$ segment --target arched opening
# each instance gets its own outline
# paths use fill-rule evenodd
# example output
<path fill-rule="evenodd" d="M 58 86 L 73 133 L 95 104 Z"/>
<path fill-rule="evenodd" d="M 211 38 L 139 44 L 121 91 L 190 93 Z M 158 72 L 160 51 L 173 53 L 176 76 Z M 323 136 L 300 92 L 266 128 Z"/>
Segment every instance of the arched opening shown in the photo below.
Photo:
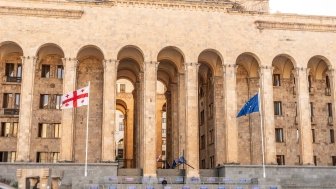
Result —
<path fill-rule="evenodd" d="M 159 52 L 157 61 L 160 62 L 158 66 L 157 73 L 157 106 L 156 116 L 157 118 L 157 145 L 159 148 L 156 153 L 159 161 L 157 164 L 157 168 L 171 168 L 173 161 L 183 155 L 184 144 L 178 142 L 185 139 L 184 131 L 184 124 L 183 117 L 185 105 L 184 99 L 182 97 L 182 88 L 184 91 L 184 56 L 178 48 L 174 47 L 165 47 Z M 181 166 L 176 168 L 183 168 Z"/>
<path fill-rule="evenodd" d="M 19 45 L 14 42 L 2 42 L 0 45 L 0 72 L 2 81 L 3 83 L 1 88 L 0 86 L 0 92 L 2 96 L 1 100 L 1 109 L 0 113 L 1 129 L 0 137 L 4 137 L 2 141 L 11 140 L 10 137 L 18 137 L 18 127 L 19 117 L 14 115 L 19 115 L 20 107 L 21 89 L 21 85 L 18 83 L 21 83 L 22 71 L 22 61 L 21 56 L 23 56 L 23 50 Z M 8 151 L 8 155 L 1 160 L 4 162 L 15 162 L 17 154 L 16 151 L 16 145 L 7 145 L 2 148 L 3 151 Z"/>
<path fill-rule="evenodd" d="M 294 60 L 290 55 L 282 54 L 275 57 L 272 62 L 273 70 L 273 93 L 274 115 L 275 137 L 276 147 L 277 163 L 281 165 L 285 163 L 288 165 L 295 165 L 299 163 L 298 153 L 300 154 L 299 148 L 286 148 L 287 144 L 291 146 L 298 146 L 298 140 L 297 131 L 299 131 L 297 120 L 297 106 L 294 65 L 295 66 Z M 284 110 L 287 112 L 292 112 L 290 113 L 285 113 Z"/>
<path fill-rule="evenodd" d="M 104 71 L 103 62 L 104 56 L 101 50 L 97 46 L 89 45 L 81 48 L 77 55 L 78 64 L 76 70 L 77 74 L 76 87 L 78 89 L 85 87 L 90 83 L 90 99 L 89 103 L 90 107 L 89 116 L 89 131 L 88 154 L 92 154 L 88 158 L 88 162 L 99 162 L 101 159 L 102 142 L 101 138 L 102 134 L 103 109 L 97 107 L 103 107 L 103 93 Z M 79 154 L 75 157 L 75 161 L 84 162 L 85 154 L 85 142 L 87 115 L 87 106 L 76 108 L 75 118 L 74 135 L 75 140 L 74 143 L 74 148 L 75 154 Z"/>
<path fill-rule="evenodd" d="M 319 136 L 329 136 L 329 142 L 334 140 L 333 117 L 333 106 L 335 106 L 332 93 L 336 89 L 331 89 L 336 85 L 333 85 L 331 78 L 336 77 L 332 75 L 331 67 L 332 68 L 331 64 L 329 60 L 323 56 L 318 55 L 311 58 L 308 62 L 307 66 L 309 71 L 308 78 L 308 86 L 310 105 L 310 113 L 312 137 L 312 143 L 319 143 Z M 313 145 L 313 151 L 314 161 L 315 165 L 328 165 L 329 161 L 324 160 L 321 156 L 321 151 L 326 156 L 330 156 L 336 151 L 329 145 Z"/>
<path fill-rule="evenodd" d="M 224 132 L 223 127 L 224 121 L 222 118 L 224 117 L 222 96 L 223 92 L 223 84 L 222 59 L 219 53 L 214 50 L 209 49 L 203 51 L 198 58 L 200 65 L 198 73 L 198 93 L 199 131 L 199 145 L 200 143 L 199 152 L 200 155 L 199 160 L 199 167 L 202 169 L 212 169 L 219 163 L 224 162 L 224 139 L 223 134 Z"/>
<path fill-rule="evenodd" d="M 246 154 L 243 156 L 238 156 L 239 158 L 238 162 L 240 162 L 243 164 L 260 164 L 262 161 L 261 155 L 260 128 L 260 118 L 258 114 L 250 114 L 247 116 L 245 116 L 238 119 L 238 138 L 241 138 L 243 140 L 238 140 L 238 154 Z M 259 88 L 259 62 L 255 55 L 251 53 L 244 53 L 239 55 L 236 61 L 236 63 L 238 66 L 236 77 L 237 93 L 237 104 L 238 110 L 253 96 L 258 92 Z"/>
<path fill-rule="evenodd" d="M 116 152 L 117 161 L 119 162 L 119 167 L 128 168 L 135 168 L 135 162 L 134 151 L 135 147 L 134 140 L 135 135 L 134 126 L 134 86 L 131 81 L 127 79 L 122 78 L 117 80 L 117 96 L 116 107 L 117 111 L 116 116 L 115 141 L 118 142 L 122 137 L 123 141 L 123 153 L 121 156 L 120 150 Z M 119 148 L 117 143 L 117 146 L 119 150 Z"/>
<path fill-rule="evenodd" d="M 141 166 L 142 153 L 141 149 L 142 143 L 142 117 L 143 111 L 141 111 L 143 104 L 142 100 L 143 86 L 143 64 L 144 60 L 142 51 L 138 47 L 129 45 L 124 47 L 120 50 L 118 54 L 118 58 L 119 62 L 117 70 L 117 99 L 124 101 L 127 105 L 127 110 L 126 117 L 127 117 L 125 130 L 124 135 L 124 151 L 125 155 L 124 160 L 124 167 L 129 168 L 140 168 Z"/>

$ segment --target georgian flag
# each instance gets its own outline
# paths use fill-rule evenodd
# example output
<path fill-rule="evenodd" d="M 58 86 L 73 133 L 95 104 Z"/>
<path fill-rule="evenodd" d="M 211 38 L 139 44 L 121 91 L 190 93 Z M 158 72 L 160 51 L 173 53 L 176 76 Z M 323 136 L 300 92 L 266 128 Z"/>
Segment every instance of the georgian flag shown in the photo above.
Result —
<path fill-rule="evenodd" d="M 82 88 L 77 90 L 63 95 L 61 99 L 62 101 L 61 109 L 67 109 L 74 108 L 86 105 L 88 105 L 89 101 L 89 86 Z"/>

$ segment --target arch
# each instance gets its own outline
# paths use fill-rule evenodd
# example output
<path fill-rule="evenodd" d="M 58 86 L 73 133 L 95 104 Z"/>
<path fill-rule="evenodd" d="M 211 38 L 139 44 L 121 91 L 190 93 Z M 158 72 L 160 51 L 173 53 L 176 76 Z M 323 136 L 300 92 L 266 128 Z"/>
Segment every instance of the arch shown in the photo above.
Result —
<path fill-rule="evenodd" d="M 314 79 L 319 80 L 323 79 L 323 77 L 327 71 L 331 68 L 332 68 L 332 66 L 329 60 L 325 57 L 320 55 L 316 55 L 309 59 L 307 67 L 310 68 L 310 74 Z"/>
<path fill-rule="evenodd" d="M 121 61 L 126 59 L 131 60 L 132 60 L 138 64 L 140 70 L 142 71 L 143 69 L 144 58 L 144 54 L 142 50 L 138 47 L 133 45 L 129 45 L 122 47 L 119 51 L 117 55 L 117 59 Z"/>
<path fill-rule="evenodd" d="M 42 59 L 46 56 L 50 54 L 54 54 L 59 56 L 60 57 L 64 57 L 64 52 L 62 48 L 58 45 L 53 43 L 48 43 L 41 45 L 38 49 L 36 53 L 36 56 L 40 58 L 41 59 Z"/>
<path fill-rule="evenodd" d="M 246 52 L 239 55 L 236 60 L 236 65 L 240 65 L 247 73 L 249 77 L 259 77 L 258 74 L 259 67 L 261 64 L 260 65 L 260 60 L 256 54 L 250 52 Z"/>
<path fill-rule="evenodd" d="M 170 61 L 171 60 L 163 60 L 159 63 L 157 71 L 157 78 L 163 81 L 166 85 L 168 88 L 168 84 L 171 83 L 176 83 L 177 81 L 177 76 L 178 68 L 177 68 L 175 63 Z"/>
<path fill-rule="evenodd" d="M 127 106 L 126 102 L 120 99 L 116 99 L 116 110 L 120 111 L 121 112 L 125 115 L 126 115 L 127 107 Z"/>
<path fill-rule="evenodd" d="M 284 78 L 290 78 L 291 74 L 292 74 L 292 70 L 294 69 L 296 64 L 294 58 L 291 56 L 287 54 L 279 54 L 274 58 L 272 62 L 272 66 L 274 67 L 274 73 L 279 72 L 282 76 Z"/>
<path fill-rule="evenodd" d="M 98 47 L 94 45 L 86 45 L 79 49 L 79 50 L 76 57 L 80 61 L 90 57 L 95 57 L 100 61 L 104 60 L 104 55 L 101 49 Z"/>
<path fill-rule="evenodd" d="M 157 57 L 157 61 L 161 63 L 164 62 L 168 61 L 174 64 L 179 72 L 181 73 L 184 72 L 184 66 L 185 56 L 183 52 L 178 48 L 174 46 L 167 46 L 160 50 Z"/>
<path fill-rule="evenodd" d="M 17 43 L 12 41 L 5 41 L 0 43 L 0 59 L 2 59 L 7 55 L 13 53 L 19 53 L 22 57 L 23 53 L 23 50 L 21 46 Z"/>
<path fill-rule="evenodd" d="M 208 64 L 208 65 L 214 74 L 215 75 L 220 75 L 221 66 L 223 65 L 223 58 L 221 54 L 217 50 L 213 49 L 206 49 L 202 51 L 198 57 L 198 62 L 201 63 Z"/>
<path fill-rule="evenodd" d="M 127 78 L 134 84 L 141 79 L 139 77 L 140 69 L 139 64 L 133 61 L 135 60 L 131 59 L 124 59 L 118 64 L 117 73 L 117 78 L 123 78 L 121 77 Z"/>
<path fill-rule="evenodd" d="M 200 77 L 201 81 L 200 83 L 205 84 L 208 82 L 208 78 L 212 78 L 213 76 L 213 71 L 210 66 L 209 64 L 201 64 L 200 68 L 199 66 L 199 71 L 198 73 Z"/>

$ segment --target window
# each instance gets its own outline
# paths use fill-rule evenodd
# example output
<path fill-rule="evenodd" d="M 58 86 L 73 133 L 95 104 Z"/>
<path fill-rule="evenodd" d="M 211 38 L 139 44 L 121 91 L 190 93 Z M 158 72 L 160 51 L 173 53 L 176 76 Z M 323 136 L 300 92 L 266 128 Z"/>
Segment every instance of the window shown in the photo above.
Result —
<path fill-rule="evenodd" d="M 49 94 L 41 94 L 40 97 L 40 109 L 48 109 L 49 107 Z"/>
<path fill-rule="evenodd" d="M 312 77 L 310 74 L 308 77 L 308 84 L 309 92 L 312 92 Z"/>
<path fill-rule="evenodd" d="M 328 103 L 327 105 L 328 111 L 328 117 L 332 117 L 332 103 Z"/>
<path fill-rule="evenodd" d="M 20 93 L 15 93 L 14 110 L 15 109 L 20 109 Z"/>
<path fill-rule="evenodd" d="M 285 165 L 285 159 L 284 155 L 276 155 L 277 164 L 280 165 Z"/>
<path fill-rule="evenodd" d="M 17 67 L 16 77 L 21 78 L 22 76 L 22 64 L 18 64 Z"/>
<path fill-rule="evenodd" d="M 276 142 L 282 143 L 283 141 L 284 143 L 284 137 L 283 128 L 276 128 L 275 131 Z"/>
<path fill-rule="evenodd" d="M 62 101 L 61 97 L 62 99 L 62 95 L 56 95 L 56 99 L 55 108 L 57 109 L 61 109 Z"/>
<path fill-rule="evenodd" d="M 119 122 L 119 131 L 124 131 L 124 123 L 123 122 Z"/>
<path fill-rule="evenodd" d="M 214 142 L 214 130 L 212 129 L 210 130 L 209 131 L 209 138 L 208 136 L 209 140 L 209 144 L 213 144 Z"/>
<path fill-rule="evenodd" d="M 210 118 L 213 117 L 213 109 L 214 107 L 212 102 L 210 105 L 209 103 L 209 116 Z"/>
<path fill-rule="evenodd" d="M 201 149 L 205 149 L 205 135 L 202 135 L 201 138 Z"/>
<path fill-rule="evenodd" d="M 16 122 L 12 123 L 8 122 L 2 122 L 1 124 L 1 128 L 0 137 L 16 137 L 17 135 L 18 123 Z"/>
<path fill-rule="evenodd" d="M 59 155 L 59 152 L 37 152 L 36 158 L 36 162 L 43 163 L 57 163 Z"/>
<path fill-rule="evenodd" d="M 273 74 L 273 86 L 281 86 L 280 79 L 280 74 Z"/>
<path fill-rule="evenodd" d="M 166 118 L 162 118 L 162 123 L 166 123 Z"/>
<path fill-rule="evenodd" d="M 39 123 L 38 128 L 38 137 L 41 138 L 59 138 L 60 136 L 60 132 L 59 134 L 61 124 L 59 123 L 51 124 Z"/>
<path fill-rule="evenodd" d="M 313 102 L 310 102 L 310 114 L 311 118 L 314 117 L 314 113 Z"/>
<path fill-rule="evenodd" d="M 210 156 L 210 168 L 214 168 L 214 156 Z"/>
<path fill-rule="evenodd" d="M 332 165 L 335 166 L 336 166 L 336 156 L 332 156 Z"/>
<path fill-rule="evenodd" d="M 10 103 L 10 99 L 11 99 L 13 95 L 10 93 L 4 93 L 3 96 L 3 108 L 10 108 L 9 103 Z"/>
<path fill-rule="evenodd" d="M 201 162 L 201 168 L 205 169 L 206 168 L 206 164 L 205 159 L 202 159 Z M 336 156 L 335 155 L 335 157 L 336 157 Z"/>
<path fill-rule="evenodd" d="M 14 162 L 16 158 L 16 152 L 12 151 L 13 152 L 9 151 L 0 151 L 0 162 Z"/>
<path fill-rule="evenodd" d="M 274 101 L 274 114 L 280 116 L 282 115 L 282 105 L 281 101 Z"/>
<path fill-rule="evenodd" d="M 315 129 L 312 129 L 312 142 L 315 143 Z"/>
<path fill-rule="evenodd" d="M 64 69 L 63 65 L 57 65 L 56 75 L 58 79 L 63 79 L 64 77 Z"/>
<path fill-rule="evenodd" d="M 14 77 L 14 63 L 6 63 L 5 72 L 6 76 L 9 77 Z"/>
<path fill-rule="evenodd" d="M 317 166 L 317 156 L 313 156 L 314 165 Z"/>
<path fill-rule="evenodd" d="M 334 130 L 332 129 L 330 129 L 330 143 L 335 143 L 334 132 Z"/>
<path fill-rule="evenodd" d="M 326 88 L 330 89 L 330 82 L 328 74 L 326 77 Z"/>
<path fill-rule="evenodd" d="M 200 116 L 200 125 L 203 125 L 204 123 L 204 110 L 202 110 Z"/>
<path fill-rule="evenodd" d="M 125 88 L 126 88 L 125 84 L 120 84 L 120 92 L 124 92 L 123 93 L 125 92 Z"/>
<path fill-rule="evenodd" d="M 42 65 L 42 69 L 41 76 L 43 78 L 50 78 L 50 65 Z"/>

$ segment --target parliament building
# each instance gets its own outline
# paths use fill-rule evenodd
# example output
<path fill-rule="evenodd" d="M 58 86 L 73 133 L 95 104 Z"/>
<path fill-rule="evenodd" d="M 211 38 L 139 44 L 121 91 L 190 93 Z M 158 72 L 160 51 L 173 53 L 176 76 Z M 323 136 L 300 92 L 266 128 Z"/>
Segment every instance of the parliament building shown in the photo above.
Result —
<path fill-rule="evenodd" d="M 88 119 L 88 161 L 89 165 L 112 164 L 119 168 L 141 169 L 143 176 L 156 176 L 158 170 L 168 168 L 172 162 L 182 156 L 193 168 L 185 166 L 187 177 L 200 177 L 200 170 L 211 169 L 227 165 L 245 165 L 290 166 L 336 166 L 336 145 L 335 141 L 336 109 L 336 17 L 270 13 L 269 0 L 44 0 L 0 0 L 0 73 L 2 78 L 0 88 L 0 162 L 7 162 L 5 166 L 21 164 L 48 165 L 84 164 L 86 149 L 86 125 Z M 87 120 L 88 106 L 61 110 L 61 95 L 87 86 L 90 81 L 89 112 Z M 243 105 L 260 90 L 260 111 L 237 118 L 237 114 Z"/>

